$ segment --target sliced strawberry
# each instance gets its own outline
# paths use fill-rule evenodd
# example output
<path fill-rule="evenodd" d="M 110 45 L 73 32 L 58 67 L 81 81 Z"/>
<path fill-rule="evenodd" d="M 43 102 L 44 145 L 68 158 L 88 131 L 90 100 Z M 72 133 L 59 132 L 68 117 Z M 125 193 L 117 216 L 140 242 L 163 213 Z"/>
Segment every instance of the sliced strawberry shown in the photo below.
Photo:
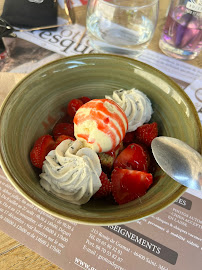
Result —
<path fill-rule="evenodd" d="M 146 145 L 146 146 L 150 146 L 153 139 L 158 136 L 158 127 L 156 122 L 154 122 L 150 124 L 145 124 L 139 127 L 135 130 L 135 136 L 138 141 Z"/>
<path fill-rule="evenodd" d="M 83 102 L 79 99 L 73 99 L 68 103 L 67 110 L 68 115 L 72 117 L 73 118 L 76 112 L 83 104 Z"/>
<path fill-rule="evenodd" d="M 66 114 L 60 118 L 56 124 L 61 123 L 73 123 L 73 118 L 71 117 L 67 114 Z"/>
<path fill-rule="evenodd" d="M 111 182 L 109 180 L 107 176 L 103 171 L 100 176 L 100 180 L 102 185 L 98 191 L 94 194 L 94 198 L 100 198 L 108 196 L 111 193 L 112 189 Z"/>
<path fill-rule="evenodd" d="M 90 101 L 91 99 L 88 97 L 84 97 L 86 96 L 79 98 L 83 103 L 84 104 Z"/>
<path fill-rule="evenodd" d="M 127 132 L 123 140 L 123 143 L 127 145 L 133 143 L 134 143 L 134 131 L 130 132 Z"/>
<path fill-rule="evenodd" d="M 152 183 L 153 179 L 152 174 L 144 172 L 133 170 L 115 168 L 112 173 L 111 177 L 112 185 L 112 194 L 115 200 L 118 204 L 122 204 L 127 203 L 138 198 L 139 197 L 143 196 Z"/>
<path fill-rule="evenodd" d="M 33 165 L 38 168 L 42 168 L 43 164 L 43 160 L 44 161 L 46 156 L 50 151 L 54 149 L 55 145 L 55 141 L 53 140 L 52 136 L 48 135 L 44 135 L 39 138 L 38 138 L 33 147 L 30 153 L 30 158 Z"/>
<path fill-rule="evenodd" d="M 66 135 L 72 137 L 74 137 L 74 124 L 72 123 L 59 123 L 55 125 L 53 129 L 53 135 L 55 139 L 55 140 L 61 135 Z"/>
<path fill-rule="evenodd" d="M 117 167 L 125 169 L 131 169 L 136 170 L 143 171 L 147 172 L 148 170 L 149 157 L 147 152 L 146 151 L 141 145 L 133 143 L 128 146 L 119 154 L 114 163 L 114 168 Z"/>
<path fill-rule="evenodd" d="M 69 139 L 73 141 L 75 140 L 75 138 L 65 135 L 60 135 L 57 139 L 55 143 L 55 148 L 63 141 Z"/>

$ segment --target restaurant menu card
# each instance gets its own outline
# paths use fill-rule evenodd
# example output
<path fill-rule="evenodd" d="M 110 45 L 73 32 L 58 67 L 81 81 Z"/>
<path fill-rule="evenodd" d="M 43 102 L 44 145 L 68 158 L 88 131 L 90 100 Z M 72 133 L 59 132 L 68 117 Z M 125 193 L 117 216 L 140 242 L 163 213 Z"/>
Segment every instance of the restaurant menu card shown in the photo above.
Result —
<path fill-rule="evenodd" d="M 176 201 L 169 207 L 153 216 L 138 221 L 125 224 L 106 226 L 88 226 L 66 221 L 55 217 L 41 210 L 23 198 L 7 179 L 0 168 L 0 228 L 6 233 L 28 247 L 49 260 L 63 269 L 80 270 L 78 269 L 91 270 L 115 269 L 122 270 L 142 269 L 147 270 L 156 269 L 167 270 L 178 269 L 188 270 L 192 269 L 197 270 L 201 270 L 202 254 L 202 200 L 199 198 L 186 192 Z"/>

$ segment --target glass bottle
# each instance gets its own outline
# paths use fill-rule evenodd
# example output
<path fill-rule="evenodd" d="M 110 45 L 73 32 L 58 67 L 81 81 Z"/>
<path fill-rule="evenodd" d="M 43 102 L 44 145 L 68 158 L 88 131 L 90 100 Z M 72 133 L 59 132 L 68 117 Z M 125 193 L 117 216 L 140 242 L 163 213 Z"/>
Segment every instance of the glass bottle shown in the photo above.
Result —
<path fill-rule="evenodd" d="M 179 59 L 188 60 L 193 59 L 198 56 L 201 50 L 202 46 L 202 0 L 172 0 L 170 6 L 168 14 L 165 25 L 159 42 L 159 46 L 162 51 L 167 55 Z"/>

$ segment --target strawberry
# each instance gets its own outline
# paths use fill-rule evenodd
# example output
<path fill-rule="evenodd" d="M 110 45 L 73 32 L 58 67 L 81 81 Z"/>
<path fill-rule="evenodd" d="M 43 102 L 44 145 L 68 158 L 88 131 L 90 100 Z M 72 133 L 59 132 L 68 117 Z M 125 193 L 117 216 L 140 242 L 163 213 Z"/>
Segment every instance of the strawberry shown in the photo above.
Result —
<path fill-rule="evenodd" d="M 75 138 L 65 135 L 60 135 L 57 139 L 55 143 L 55 148 L 63 141 L 69 139 L 73 141 L 75 140 Z"/>
<path fill-rule="evenodd" d="M 149 158 L 148 154 L 146 151 L 141 145 L 134 143 L 133 143 L 129 145 L 119 154 L 114 162 L 114 168 L 117 167 L 124 169 L 130 169 L 148 172 Z"/>
<path fill-rule="evenodd" d="M 103 171 L 100 176 L 100 180 L 102 185 L 98 191 L 94 194 L 94 198 L 100 198 L 108 196 L 111 192 L 111 183 L 108 178 L 107 176 Z"/>
<path fill-rule="evenodd" d="M 150 124 L 145 124 L 139 127 L 135 130 L 135 136 L 138 141 L 146 145 L 146 146 L 150 146 L 153 139 L 158 136 L 158 127 L 156 122 L 154 122 Z"/>
<path fill-rule="evenodd" d="M 72 117 L 73 118 L 76 112 L 83 104 L 83 102 L 79 99 L 73 99 L 68 103 L 67 110 L 68 115 Z"/>
<path fill-rule="evenodd" d="M 124 204 L 136 199 L 139 197 L 143 196 L 152 183 L 153 182 L 153 178 L 152 174 L 144 172 L 133 170 L 123 169 L 119 168 L 115 168 L 112 173 L 111 177 L 112 185 L 112 194 L 115 200 L 118 204 Z"/>
<path fill-rule="evenodd" d="M 123 140 L 123 143 L 127 145 L 133 143 L 134 141 L 134 131 L 130 132 L 127 132 Z"/>
<path fill-rule="evenodd" d="M 65 115 L 61 117 L 56 124 L 61 123 L 73 123 L 73 118 L 66 114 L 64 114 Z M 65 109 L 65 113 L 66 113 L 66 107 Z"/>
<path fill-rule="evenodd" d="M 39 137 L 36 141 L 30 153 L 30 158 L 33 165 L 38 168 L 42 168 L 43 164 L 43 160 L 44 161 L 46 156 L 50 151 L 54 149 L 55 145 L 55 141 L 53 140 L 52 136 L 48 135 L 44 135 L 40 137 Z"/>
<path fill-rule="evenodd" d="M 84 104 L 90 101 L 91 99 L 88 97 L 84 97 L 86 96 L 79 98 L 83 103 Z"/>
<path fill-rule="evenodd" d="M 53 129 L 53 135 L 55 139 L 56 141 L 57 139 L 60 135 L 66 135 L 72 137 L 74 137 L 74 124 L 72 123 L 59 123 L 55 125 Z"/>

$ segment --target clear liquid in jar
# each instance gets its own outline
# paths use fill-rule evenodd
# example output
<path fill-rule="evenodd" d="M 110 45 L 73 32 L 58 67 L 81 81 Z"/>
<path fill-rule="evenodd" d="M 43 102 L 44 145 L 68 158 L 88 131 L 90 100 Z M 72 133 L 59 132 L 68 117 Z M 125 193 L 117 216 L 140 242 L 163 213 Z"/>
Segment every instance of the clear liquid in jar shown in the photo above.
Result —
<path fill-rule="evenodd" d="M 131 27 L 126 27 L 119 24 L 114 23 L 107 18 L 96 12 L 96 15 L 94 12 L 87 20 L 87 28 L 91 43 L 92 47 L 99 52 L 112 53 L 124 55 L 131 57 L 135 57 L 139 56 L 148 45 L 152 38 L 154 30 L 154 26 L 152 22 L 147 18 L 142 15 L 139 19 L 139 22 Z"/>

